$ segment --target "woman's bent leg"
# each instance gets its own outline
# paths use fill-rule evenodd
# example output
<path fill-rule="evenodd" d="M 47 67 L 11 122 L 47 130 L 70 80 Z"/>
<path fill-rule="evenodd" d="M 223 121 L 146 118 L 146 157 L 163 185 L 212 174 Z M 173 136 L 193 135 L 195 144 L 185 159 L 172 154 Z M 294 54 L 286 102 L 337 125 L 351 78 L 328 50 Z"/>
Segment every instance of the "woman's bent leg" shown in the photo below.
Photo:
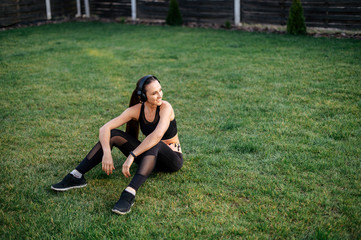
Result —
<path fill-rule="evenodd" d="M 141 142 L 132 136 L 122 131 L 117 129 L 113 129 L 111 132 L 110 145 L 112 149 L 114 146 L 120 149 L 121 152 L 126 156 L 128 156 L 130 151 L 133 151 L 140 143 Z M 93 168 L 97 165 L 102 161 L 103 153 L 102 147 L 100 142 L 98 142 L 82 161 L 75 169 L 77 170 L 82 174 L 84 174 Z"/>
<path fill-rule="evenodd" d="M 112 211 L 118 214 L 125 214 L 130 212 L 131 206 L 134 204 L 135 194 L 131 192 L 135 191 L 136 192 L 139 188 L 146 180 L 154 169 L 156 168 L 162 171 L 173 172 L 178 170 L 183 166 L 183 161 L 182 154 L 175 152 L 162 142 L 160 142 L 155 146 L 141 155 L 136 158 L 139 162 L 137 171 L 127 188 L 123 191 L 117 203 L 113 207 Z"/>
<path fill-rule="evenodd" d="M 156 156 L 160 147 L 157 145 L 152 148 L 136 158 L 138 164 L 138 168 L 136 173 L 128 186 L 122 193 L 118 201 L 114 206 L 112 210 L 115 213 L 120 214 L 124 214 L 129 213 L 134 202 L 136 192 L 138 189 L 146 180 L 155 167 L 156 163 Z"/>
<path fill-rule="evenodd" d="M 159 142 L 159 143 L 149 150 L 144 153 L 139 157 L 141 157 L 136 173 L 128 186 L 132 188 L 137 191 L 139 188 L 146 180 L 153 171 L 155 169 L 165 172 L 174 172 L 180 169 L 183 165 L 183 161 L 182 154 L 175 152 L 165 144 L 163 142 Z"/>
<path fill-rule="evenodd" d="M 103 151 L 100 142 L 98 142 L 83 160 L 72 172 L 65 176 L 63 180 L 60 182 L 51 186 L 52 189 L 58 191 L 66 191 L 73 188 L 78 188 L 83 187 L 87 185 L 85 179 L 83 175 L 87 172 L 93 168 L 102 161 Z M 126 133 L 117 129 L 111 131 L 110 145 L 111 147 L 115 146 L 121 150 L 124 155 L 128 156 L 129 152 L 134 150 L 140 143 L 137 139 Z"/>

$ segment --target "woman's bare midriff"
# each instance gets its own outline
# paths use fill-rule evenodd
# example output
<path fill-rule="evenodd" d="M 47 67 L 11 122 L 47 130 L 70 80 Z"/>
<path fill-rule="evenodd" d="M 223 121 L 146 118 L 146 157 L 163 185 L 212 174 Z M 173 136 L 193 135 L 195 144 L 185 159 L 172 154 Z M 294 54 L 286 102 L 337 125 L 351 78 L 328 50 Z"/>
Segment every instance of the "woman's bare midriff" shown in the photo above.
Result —
<path fill-rule="evenodd" d="M 180 146 L 179 138 L 178 137 L 178 133 L 177 135 L 170 139 L 162 140 L 162 142 L 163 142 L 167 145 L 174 151 L 182 153 Z"/>

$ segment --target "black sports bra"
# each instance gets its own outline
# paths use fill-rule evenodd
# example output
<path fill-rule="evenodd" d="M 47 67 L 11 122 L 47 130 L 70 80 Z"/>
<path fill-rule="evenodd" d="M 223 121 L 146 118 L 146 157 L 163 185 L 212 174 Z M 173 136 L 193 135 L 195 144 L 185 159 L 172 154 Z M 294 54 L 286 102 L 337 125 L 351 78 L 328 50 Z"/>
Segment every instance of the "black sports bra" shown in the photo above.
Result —
<path fill-rule="evenodd" d="M 144 104 L 142 104 L 140 113 L 139 118 L 140 129 L 145 136 L 147 136 L 153 132 L 157 126 L 159 122 L 160 116 L 159 117 L 160 106 L 157 107 L 155 117 L 153 121 L 154 122 L 148 122 L 145 117 L 144 110 Z M 177 129 L 175 117 L 170 123 L 170 124 L 167 130 L 164 134 L 161 140 L 165 140 L 173 138 L 177 133 Z"/>

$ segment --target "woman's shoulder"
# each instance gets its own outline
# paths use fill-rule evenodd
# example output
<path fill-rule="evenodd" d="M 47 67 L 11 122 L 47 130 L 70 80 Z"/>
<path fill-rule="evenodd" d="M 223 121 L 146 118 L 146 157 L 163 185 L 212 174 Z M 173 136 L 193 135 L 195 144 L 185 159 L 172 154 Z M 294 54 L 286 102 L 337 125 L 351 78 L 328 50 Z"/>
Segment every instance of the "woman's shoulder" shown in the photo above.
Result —
<path fill-rule="evenodd" d="M 163 111 L 163 114 L 168 115 L 166 114 L 170 114 L 170 116 L 171 120 L 173 120 L 175 116 L 173 108 L 169 102 L 163 100 L 162 103 L 162 105 L 160 107 L 160 112 L 161 116 Z"/>
<path fill-rule="evenodd" d="M 132 110 L 141 109 L 142 103 L 137 103 L 139 104 L 136 104 L 128 108 L 129 109 L 134 109 Z"/>
<path fill-rule="evenodd" d="M 141 109 L 142 104 L 140 103 L 137 104 L 132 106 L 127 109 L 126 111 L 131 115 L 132 119 L 133 119 L 137 120 L 139 116 Z"/>
<path fill-rule="evenodd" d="M 163 100 L 161 106 L 160 107 L 161 111 L 163 109 L 172 109 L 173 111 L 173 109 L 170 103 L 166 101 Z"/>

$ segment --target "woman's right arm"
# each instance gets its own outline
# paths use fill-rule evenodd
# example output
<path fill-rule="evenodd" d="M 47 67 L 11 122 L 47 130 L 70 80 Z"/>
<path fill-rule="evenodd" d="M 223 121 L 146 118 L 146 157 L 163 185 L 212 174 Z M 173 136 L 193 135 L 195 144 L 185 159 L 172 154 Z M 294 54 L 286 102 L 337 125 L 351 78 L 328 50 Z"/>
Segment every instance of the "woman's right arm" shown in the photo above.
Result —
<path fill-rule="evenodd" d="M 115 170 L 114 166 L 113 161 L 111 154 L 110 141 L 110 131 L 130 121 L 131 120 L 136 119 L 138 118 L 140 109 L 138 105 L 133 106 L 127 109 L 119 116 L 106 123 L 105 125 L 100 128 L 99 133 L 99 138 L 103 151 L 102 167 L 103 171 L 105 171 L 107 175 L 112 174 L 112 170 Z"/>

